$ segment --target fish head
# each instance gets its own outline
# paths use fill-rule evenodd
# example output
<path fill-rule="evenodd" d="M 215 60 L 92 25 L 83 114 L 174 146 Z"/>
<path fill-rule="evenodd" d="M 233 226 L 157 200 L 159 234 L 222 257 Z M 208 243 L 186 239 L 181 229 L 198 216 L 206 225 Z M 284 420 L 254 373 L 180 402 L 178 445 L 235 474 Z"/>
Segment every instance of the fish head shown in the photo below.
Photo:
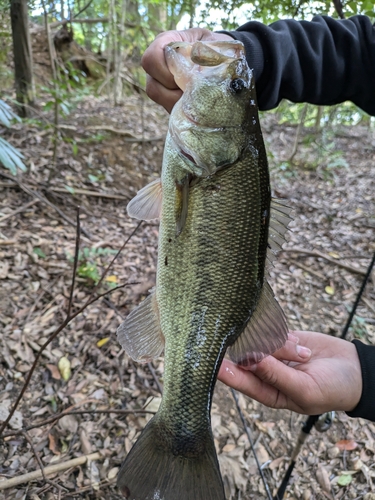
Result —
<path fill-rule="evenodd" d="M 257 112 L 252 71 L 248 68 L 243 43 L 234 41 L 186 42 L 175 42 L 165 48 L 166 61 L 176 83 L 183 91 L 183 95 L 172 110 L 170 121 L 170 133 L 182 156 L 186 159 L 187 166 L 196 176 L 207 176 L 228 165 L 235 163 L 240 157 L 249 139 L 251 128 L 255 125 L 254 116 L 257 122 Z"/>

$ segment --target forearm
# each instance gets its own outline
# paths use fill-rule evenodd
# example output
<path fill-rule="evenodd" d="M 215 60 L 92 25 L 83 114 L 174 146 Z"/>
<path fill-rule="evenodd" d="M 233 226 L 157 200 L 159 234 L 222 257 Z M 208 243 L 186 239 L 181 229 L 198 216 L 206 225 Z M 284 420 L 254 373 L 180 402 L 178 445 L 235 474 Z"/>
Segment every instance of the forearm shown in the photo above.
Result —
<path fill-rule="evenodd" d="M 272 109 L 284 98 L 297 102 L 307 102 L 320 105 L 333 105 L 349 99 L 370 114 L 375 115 L 375 27 L 367 16 L 355 16 L 346 20 L 337 20 L 327 17 L 317 16 L 311 22 L 288 20 L 282 20 L 267 26 L 257 22 L 249 22 L 232 32 L 223 32 L 244 43 L 249 63 L 254 70 L 260 110 Z"/>

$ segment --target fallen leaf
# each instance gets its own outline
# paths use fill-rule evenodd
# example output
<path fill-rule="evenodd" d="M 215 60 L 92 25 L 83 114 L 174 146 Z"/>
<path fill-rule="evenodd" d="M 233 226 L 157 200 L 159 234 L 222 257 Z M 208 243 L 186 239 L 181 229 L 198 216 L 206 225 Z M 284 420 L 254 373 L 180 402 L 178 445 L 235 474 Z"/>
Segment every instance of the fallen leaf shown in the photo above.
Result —
<path fill-rule="evenodd" d="M 101 347 L 105 345 L 110 339 L 110 337 L 106 337 L 101 339 L 96 343 L 97 347 Z"/>
<path fill-rule="evenodd" d="M 334 258 L 337 259 L 341 258 L 340 257 L 339 254 L 338 254 L 335 252 L 329 252 L 329 255 Z"/>
<path fill-rule="evenodd" d="M 59 426 L 64 433 L 68 432 L 73 434 L 77 431 L 78 427 L 78 422 L 75 416 L 73 415 L 64 415 L 63 417 L 59 419 Z"/>
<path fill-rule="evenodd" d="M 118 277 L 114 275 L 109 275 L 111 276 L 107 276 L 105 279 L 106 282 L 114 283 L 118 283 Z"/>
<path fill-rule="evenodd" d="M 110 469 L 107 474 L 107 479 L 110 481 L 114 479 L 117 475 L 119 470 L 119 467 L 114 467 Z"/>
<path fill-rule="evenodd" d="M 325 288 L 325 292 L 330 295 L 334 295 L 335 291 L 333 287 L 329 286 L 326 286 Z"/>
<path fill-rule="evenodd" d="M 48 434 L 49 446 L 49 450 L 56 455 L 60 455 L 60 452 L 58 448 L 58 439 L 51 433 Z"/>
<path fill-rule="evenodd" d="M 341 474 L 337 482 L 338 485 L 341 486 L 346 486 L 350 484 L 352 480 L 352 475 L 350 474 Z"/>
<path fill-rule="evenodd" d="M 12 417 L 9 422 L 9 425 L 12 429 L 17 430 L 22 428 L 23 419 L 22 415 L 19 411 L 15 411 Z M 6 403 L 10 400 L 5 400 L 4 402 L 0 404 L 0 422 L 5 421 L 7 418 L 9 414 L 9 404 Z"/>
<path fill-rule="evenodd" d="M 63 356 L 64 357 L 61 357 L 58 363 L 58 368 L 63 379 L 63 380 L 67 381 L 70 379 L 71 373 L 71 367 L 69 359 L 67 357 Z"/>
<path fill-rule="evenodd" d="M 331 487 L 328 473 L 326 469 L 322 466 L 321 466 L 317 469 L 316 473 L 316 477 L 319 484 L 325 492 L 329 493 L 329 495 L 331 491 Z"/>
<path fill-rule="evenodd" d="M 277 469 L 283 461 L 284 461 L 285 457 L 280 457 L 275 459 L 269 464 L 268 468 L 271 470 Z"/>
<path fill-rule="evenodd" d="M 358 444 L 353 440 L 341 440 L 337 442 L 336 445 L 340 450 L 345 451 L 343 450 L 350 451 L 351 451 L 357 448 Z"/>
<path fill-rule="evenodd" d="M 57 366 L 52 364 L 48 364 L 46 365 L 51 374 L 52 378 L 56 380 L 60 380 L 61 379 L 61 375 L 59 370 Z"/>
<path fill-rule="evenodd" d="M 80 433 L 79 433 L 81 445 L 82 452 L 86 455 L 90 454 L 92 451 L 91 443 L 90 442 L 84 429 L 80 429 Z"/>

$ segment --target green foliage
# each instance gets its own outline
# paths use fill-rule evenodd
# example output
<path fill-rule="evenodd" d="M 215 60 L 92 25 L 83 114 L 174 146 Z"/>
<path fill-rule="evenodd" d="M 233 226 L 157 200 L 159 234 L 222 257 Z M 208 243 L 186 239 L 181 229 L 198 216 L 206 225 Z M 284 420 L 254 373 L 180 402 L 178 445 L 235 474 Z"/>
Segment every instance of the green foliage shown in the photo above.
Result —
<path fill-rule="evenodd" d="M 68 116 L 75 107 L 86 97 L 91 94 L 92 90 L 85 79 L 85 75 L 84 75 L 73 67 L 71 63 L 67 63 L 64 71 L 60 73 L 60 77 L 55 80 L 51 80 L 52 86 L 42 86 L 41 89 L 49 99 L 44 105 L 44 110 L 47 111 L 54 109 L 57 104 L 63 116 Z"/>
<path fill-rule="evenodd" d="M 118 251 L 108 248 L 90 248 L 86 247 L 79 251 L 78 258 L 78 263 L 77 272 L 78 276 L 85 279 L 89 285 L 95 285 L 99 282 L 101 274 L 99 270 L 99 266 L 101 265 L 101 257 L 116 254 Z M 67 259 L 71 262 L 74 262 L 74 257 L 70 254 Z"/>
<path fill-rule="evenodd" d="M 26 167 L 22 161 L 24 157 L 20 151 L 12 146 L 9 142 L 4 139 L 0 137 L 0 163 L 10 170 L 13 175 L 16 175 L 18 167 L 21 171 L 25 171 Z M 10 127 L 12 120 L 20 121 L 20 118 L 14 114 L 9 105 L 7 105 L 4 101 L 0 100 L 0 123 L 6 127 Z"/>
<path fill-rule="evenodd" d="M 33 249 L 33 253 L 34 253 L 39 257 L 43 259 L 47 258 L 46 257 L 46 255 L 40 247 L 34 247 Z"/>

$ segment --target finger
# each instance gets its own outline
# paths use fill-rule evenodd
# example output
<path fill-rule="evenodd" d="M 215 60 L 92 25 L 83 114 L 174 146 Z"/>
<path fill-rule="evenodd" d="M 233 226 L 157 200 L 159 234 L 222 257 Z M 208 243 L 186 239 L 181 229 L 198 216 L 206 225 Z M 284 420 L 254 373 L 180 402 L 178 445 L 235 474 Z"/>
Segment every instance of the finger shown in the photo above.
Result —
<path fill-rule="evenodd" d="M 149 97 L 158 104 L 162 105 L 166 110 L 170 113 L 173 107 L 182 95 L 182 91 L 179 89 L 174 90 L 170 90 L 156 80 L 149 76 L 148 75 L 146 87 L 146 92 Z"/>
<path fill-rule="evenodd" d="M 251 372 L 243 370 L 231 361 L 224 359 L 219 371 L 218 378 L 220 380 L 227 385 L 235 389 L 267 406 L 274 408 L 287 408 L 288 403 L 286 397 L 275 388 L 264 382 Z"/>
<path fill-rule="evenodd" d="M 306 362 L 310 360 L 312 353 L 310 349 L 304 346 L 302 346 L 295 342 L 296 337 L 292 340 L 289 339 L 293 336 L 290 336 L 284 346 L 273 354 L 276 359 L 281 360 L 290 361 L 300 363 Z"/>
<path fill-rule="evenodd" d="M 182 41 L 181 34 L 177 31 L 171 31 L 158 35 L 146 50 L 142 58 L 141 64 L 145 71 L 153 78 L 159 82 L 165 87 L 172 90 L 177 88 L 173 75 L 170 72 L 167 65 L 164 54 L 164 50 L 165 46 L 172 42 Z"/>
<path fill-rule="evenodd" d="M 317 394 L 321 390 L 314 380 L 302 367 L 307 365 L 300 365 L 301 369 L 289 366 L 278 360 L 271 355 L 257 364 L 251 367 L 252 372 L 264 383 L 272 387 L 280 393 L 284 395 L 288 402 L 289 409 L 303 413 L 310 411 L 306 405 L 313 404 Z"/>

